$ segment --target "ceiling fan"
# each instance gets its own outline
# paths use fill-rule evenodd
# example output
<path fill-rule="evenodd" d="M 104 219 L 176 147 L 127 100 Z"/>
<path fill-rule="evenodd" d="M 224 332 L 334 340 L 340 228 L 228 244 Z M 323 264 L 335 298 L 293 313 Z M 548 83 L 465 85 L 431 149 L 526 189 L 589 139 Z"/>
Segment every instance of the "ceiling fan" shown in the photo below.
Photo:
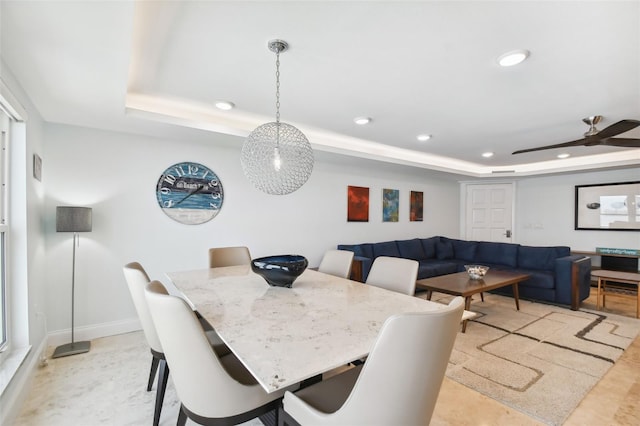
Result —
<path fill-rule="evenodd" d="M 595 127 L 601 120 L 603 116 L 597 115 L 584 118 L 583 122 L 590 126 L 590 129 L 584 133 L 584 138 L 568 142 L 540 147 L 515 151 L 511 154 L 516 154 L 542 150 L 565 147 L 582 146 L 592 146 L 597 145 L 614 146 L 631 148 L 640 147 L 640 139 L 634 138 L 614 138 L 614 136 L 623 133 L 640 126 L 640 120 L 626 119 L 618 122 L 607 127 L 600 131 Z"/>

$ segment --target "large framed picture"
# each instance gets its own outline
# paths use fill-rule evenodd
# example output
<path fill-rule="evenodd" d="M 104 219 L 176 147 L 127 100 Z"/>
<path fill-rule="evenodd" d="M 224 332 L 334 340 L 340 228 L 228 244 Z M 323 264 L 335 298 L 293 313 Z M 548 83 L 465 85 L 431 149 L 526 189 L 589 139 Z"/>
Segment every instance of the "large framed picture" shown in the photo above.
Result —
<path fill-rule="evenodd" d="M 640 231 L 640 181 L 626 182 L 604 184 L 582 185 L 575 187 L 575 230 Z"/>
<path fill-rule="evenodd" d="M 348 186 L 347 193 L 347 222 L 369 222 L 369 187 Z"/>

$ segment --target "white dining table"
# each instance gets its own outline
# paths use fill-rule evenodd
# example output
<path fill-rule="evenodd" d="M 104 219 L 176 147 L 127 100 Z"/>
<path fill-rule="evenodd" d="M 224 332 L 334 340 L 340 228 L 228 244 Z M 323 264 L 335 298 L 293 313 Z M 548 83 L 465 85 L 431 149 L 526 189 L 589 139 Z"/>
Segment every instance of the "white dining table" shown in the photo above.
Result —
<path fill-rule="evenodd" d="M 170 293 L 177 292 L 213 326 L 221 338 L 268 393 L 300 382 L 367 356 L 384 321 L 394 314 L 440 310 L 446 305 L 406 295 L 307 269 L 294 283 L 292 288 L 270 287 L 263 278 L 252 271 L 248 265 L 195 270 L 166 273 L 174 288 Z M 462 319 L 469 319 L 475 315 L 465 310 Z"/>

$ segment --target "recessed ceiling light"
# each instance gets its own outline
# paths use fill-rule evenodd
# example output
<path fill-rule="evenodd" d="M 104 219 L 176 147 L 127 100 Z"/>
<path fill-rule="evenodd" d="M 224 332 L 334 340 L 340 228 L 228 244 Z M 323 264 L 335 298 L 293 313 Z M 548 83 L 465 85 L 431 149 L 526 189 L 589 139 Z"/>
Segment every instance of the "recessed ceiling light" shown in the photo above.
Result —
<path fill-rule="evenodd" d="M 420 134 L 417 136 L 417 140 L 423 142 L 431 139 L 432 137 L 432 135 L 428 134 Z"/>
<path fill-rule="evenodd" d="M 557 155 L 557 158 L 564 159 L 569 157 L 571 155 L 567 153 L 562 153 Z"/>
<path fill-rule="evenodd" d="M 482 155 L 484 158 L 489 158 L 493 156 L 495 154 L 492 152 L 486 152 L 482 153 Z"/>
<path fill-rule="evenodd" d="M 354 117 L 354 122 L 359 125 L 365 125 L 371 122 L 373 120 L 369 117 L 356 117 L 355 119 Z"/>
<path fill-rule="evenodd" d="M 234 108 L 235 106 L 232 102 L 226 101 L 217 101 L 216 103 L 215 101 L 215 105 L 218 109 L 225 110 L 230 110 Z"/>
<path fill-rule="evenodd" d="M 513 66 L 518 64 L 524 61 L 528 57 L 530 52 L 528 50 L 520 49 L 505 53 L 498 57 L 497 61 L 501 66 L 506 67 Z"/>

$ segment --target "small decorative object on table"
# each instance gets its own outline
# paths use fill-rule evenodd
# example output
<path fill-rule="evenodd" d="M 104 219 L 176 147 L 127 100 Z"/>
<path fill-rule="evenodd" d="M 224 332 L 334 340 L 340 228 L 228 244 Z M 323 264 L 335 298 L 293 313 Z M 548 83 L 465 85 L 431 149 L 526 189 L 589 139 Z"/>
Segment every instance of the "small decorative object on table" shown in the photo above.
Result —
<path fill-rule="evenodd" d="M 299 275 L 304 272 L 308 265 L 308 261 L 304 256 L 298 255 L 278 255 L 276 256 L 271 256 L 254 259 L 251 262 L 251 267 L 253 271 L 264 278 L 269 285 L 290 288 Z"/>
<path fill-rule="evenodd" d="M 486 273 L 489 269 L 489 267 L 488 266 L 478 265 L 465 265 L 465 269 L 466 269 L 468 274 L 469 274 L 470 279 L 477 280 L 482 279 Z"/>

